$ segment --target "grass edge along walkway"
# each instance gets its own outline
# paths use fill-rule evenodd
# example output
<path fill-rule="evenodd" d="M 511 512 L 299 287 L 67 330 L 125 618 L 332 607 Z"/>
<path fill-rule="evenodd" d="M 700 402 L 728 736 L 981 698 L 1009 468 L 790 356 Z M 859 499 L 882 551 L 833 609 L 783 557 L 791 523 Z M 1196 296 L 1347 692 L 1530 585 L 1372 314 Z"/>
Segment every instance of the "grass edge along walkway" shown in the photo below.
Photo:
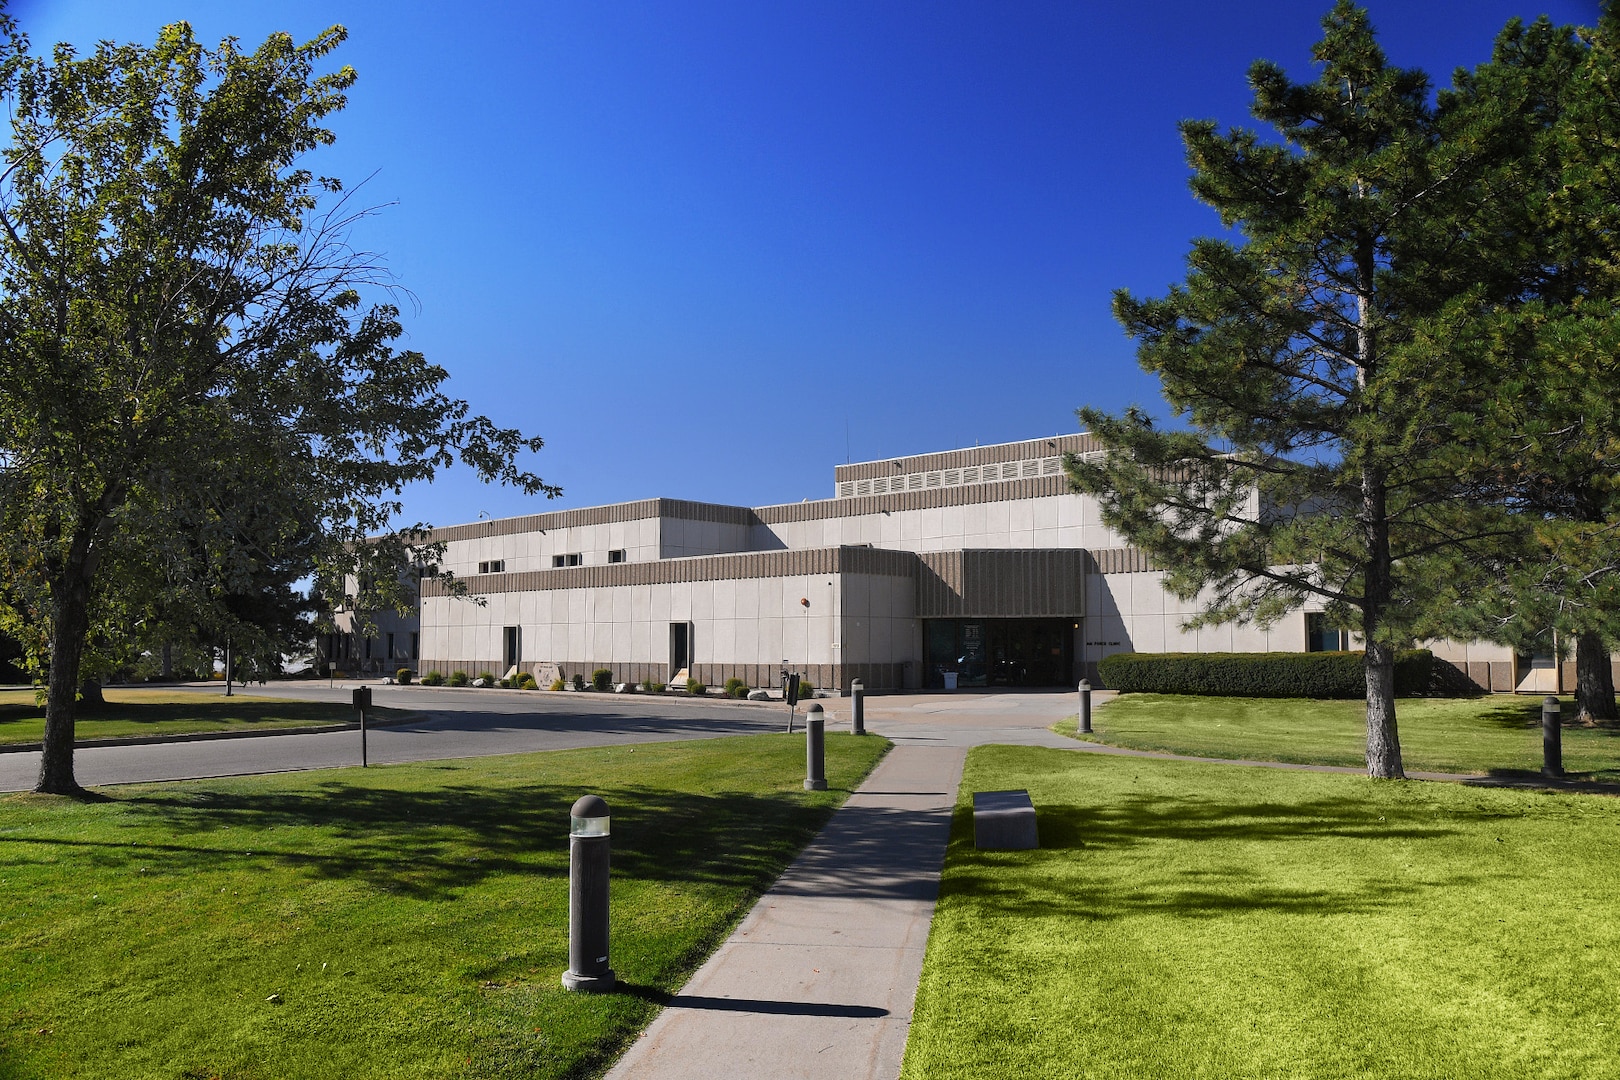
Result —
<path fill-rule="evenodd" d="M 1620 975 L 1609 961 L 1620 949 L 1620 802 L 1587 796 L 1473 789 L 1451 784 L 1391 784 L 1320 772 L 1267 770 L 1011 747 L 980 747 L 969 753 L 902 1074 L 907 1080 L 1038 1076 L 1283 1078 L 1606 1077 L 1620 1074 L 1620 1025 L 1608 1005 L 1620 994 Z M 978 852 L 972 846 L 971 791 L 1027 787 L 1038 807 L 1041 849 L 1025 852 Z"/>
<path fill-rule="evenodd" d="M 348 1076 L 584 1077 L 601 1071 L 747 911 L 889 746 L 883 739 L 828 736 L 829 792 L 803 792 L 803 737 L 765 735 L 124 787 L 102 801 L 81 803 L 24 794 L 0 801 L 0 1075 L 305 1077 Z M 624 993 L 569 995 L 558 984 L 566 959 L 568 806 L 586 789 L 603 794 L 614 811 L 613 959 Z"/>

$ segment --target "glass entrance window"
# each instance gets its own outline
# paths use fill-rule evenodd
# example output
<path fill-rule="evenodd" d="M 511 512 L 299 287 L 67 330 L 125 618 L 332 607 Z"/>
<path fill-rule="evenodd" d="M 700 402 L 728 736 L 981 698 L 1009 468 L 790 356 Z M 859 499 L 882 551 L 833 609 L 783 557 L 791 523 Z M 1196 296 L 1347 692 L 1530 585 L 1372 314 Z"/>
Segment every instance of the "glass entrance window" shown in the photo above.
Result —
<path fill-rule="evenodd" d="M 938 619 L 925 621 L 925 686 L 941 688 L 945 672 L 956 672 L 958 686 L 1067 686 L 1073 673 L 1073 619 Z"/>

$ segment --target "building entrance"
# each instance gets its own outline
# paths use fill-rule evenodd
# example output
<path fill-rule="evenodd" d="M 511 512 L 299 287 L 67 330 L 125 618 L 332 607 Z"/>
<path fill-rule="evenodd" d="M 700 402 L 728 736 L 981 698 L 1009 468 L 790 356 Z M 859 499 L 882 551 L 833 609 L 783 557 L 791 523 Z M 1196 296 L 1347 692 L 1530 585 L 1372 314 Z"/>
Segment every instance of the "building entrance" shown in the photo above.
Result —
<path fill-rule="evenodd" d="M 945 672 L 956 672 L 958 687 L 1011 686 L 1068 686 L 1073 672 L 1074 619 L 1066 618 L 1034 619 L 925 619 L 924 638 L 925 652 L 924 687 L 942 688 Z"/>

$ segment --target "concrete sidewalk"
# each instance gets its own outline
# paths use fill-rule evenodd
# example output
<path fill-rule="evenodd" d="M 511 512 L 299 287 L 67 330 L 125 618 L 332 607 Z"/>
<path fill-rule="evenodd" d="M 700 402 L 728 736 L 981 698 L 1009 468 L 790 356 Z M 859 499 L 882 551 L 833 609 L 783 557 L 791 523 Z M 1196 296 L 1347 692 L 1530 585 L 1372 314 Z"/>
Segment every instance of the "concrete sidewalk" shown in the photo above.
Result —
<path fill-rule="evenodd" d="M 689 981 L 607 1076 L 609 1080 L 761 1078 L 893 1078 L 899 1075 L 966 747 L 899 743 L 750 913 L 738 929 Z"/>

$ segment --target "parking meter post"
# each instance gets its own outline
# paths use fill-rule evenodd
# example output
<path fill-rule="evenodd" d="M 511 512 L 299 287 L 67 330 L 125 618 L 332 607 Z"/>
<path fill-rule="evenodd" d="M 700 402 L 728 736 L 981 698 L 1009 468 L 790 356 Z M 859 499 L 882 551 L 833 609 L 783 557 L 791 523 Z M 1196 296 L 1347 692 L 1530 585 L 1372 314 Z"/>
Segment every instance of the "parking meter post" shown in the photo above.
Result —
<path fill-rule="evenodd" d="M 1092 688 L 1088 680 L 1082 680 L 1079 684 L 1079 732 L 1085 734 L 1092 734 Z"/>
<path fill-rule="evenodd" d="M 826 790 L 828 785 L 825 774 L 825 721 L 823 709 L 819 704 L 812 703 L 807 707 L 806 728 L 806 778 L 804 782 L 804 790 Z"/>
<path fill-rule="evenodd" d="M 1563 776 L 1561 753 L 1561 705 L 1557 697 L 1550 695 L 1544 698 L 1542 709 L 1543 754 L 1544 758 L 1543 775 L 1552 778 Z"/>
<path fill-rule="evenodd" d="M 608 805 L 599 796 L 587 795 L 576 801 L 571 810 L 568 949 L 569 967 L 562 977 L 563 988 L 573 991 L 600 992 L 612 990 L 617 979 L 609 963 L 609 935 L 610 817 Z"/>
<path fill-rule="evenodd" d="M 854 679 L 851 685 L 852 713 L 852 733 L 856 735 L 866 735 L 864 720 L 864 685 L 861 679 Z"/>
<path fill-rule="evenodd" d="M 789 673 L 784 682 L 784 698 L 787 702 L 790 710 L 789 716 L 788 735 L 793 733 L 796 705 L 799 697 L 800 677 L 798 673 Z"/>

